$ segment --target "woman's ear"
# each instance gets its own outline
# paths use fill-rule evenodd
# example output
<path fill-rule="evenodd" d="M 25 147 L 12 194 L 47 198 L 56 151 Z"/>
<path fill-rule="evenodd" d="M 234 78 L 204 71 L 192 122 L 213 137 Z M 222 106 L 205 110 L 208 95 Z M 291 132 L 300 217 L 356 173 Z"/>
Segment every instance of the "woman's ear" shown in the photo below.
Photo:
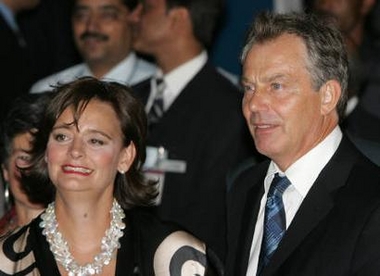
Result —
<path fill-rule="evenodd" d="M 131 165 L 135 159 L 136 155 L 136 150 L 135 146 L 133 142 L 129 142 L 131 143 L 126 147 L 123 148 L 121 153 L 119 162 L 118 167 L 118 169 L 119 173 L 123 174 L 128 171 Z"/>

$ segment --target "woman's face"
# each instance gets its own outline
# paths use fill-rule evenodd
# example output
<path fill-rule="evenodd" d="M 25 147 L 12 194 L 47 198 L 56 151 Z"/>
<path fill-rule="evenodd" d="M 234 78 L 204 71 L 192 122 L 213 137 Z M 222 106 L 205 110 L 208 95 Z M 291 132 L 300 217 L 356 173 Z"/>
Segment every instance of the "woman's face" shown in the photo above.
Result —
<path fill-rule="evenodd" d="M 56 121 L 48 141 L 46 154 L 46 158 L 50 179 L 60 193 L 65 192 L 90 192 L 101 193 L 105 192 L 113 194 L 113 185 L 117 172 L 126 172 L 129 168 L 133 161 L 135 156 L 135 148 L 132 142 L 126 148 L 123 144 L 123 136 L 119 120 L 115 112 L 110 104 L 96 100 L 91 100 L 83 112 L 78 122 L 78 127 L 74 123 L 73 114 L 70 107 L 66 109 Z"/>
<path fill-rule="evenodd" d="M 7 164 L 3 164 L 2 168 L 5 181 L 9 182 L 10 190 L 11 192 L 16 204 L 26 206 L 29 208 L 43 208 L 40 205 L 31 203 L 23 190 L 21 186 L 20 179 L 21 175 L 18 167 L 24 167 L 29 165 L 30 154 L 28 153 L 31 148 L 31 144 L 32 136 L 29 132 L 25 132 L 18 135 L 13 138 L 11 148 L 11 152 Z"/>

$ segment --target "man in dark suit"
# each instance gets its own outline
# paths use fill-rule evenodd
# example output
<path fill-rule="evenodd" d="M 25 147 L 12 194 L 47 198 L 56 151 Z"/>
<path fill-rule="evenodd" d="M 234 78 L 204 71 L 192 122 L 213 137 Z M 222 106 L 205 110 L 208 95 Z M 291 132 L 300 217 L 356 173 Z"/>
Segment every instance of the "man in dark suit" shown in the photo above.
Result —
<path fill-rule="evenodd" d="M 223 259 L 225 247 L 225 179 L 230 168 L 242 159 L 255 152 L 240 110 L 242 95 L 238 88 L 216 70 L 208 60 L 206 50 L 211 44 L 213 35 L 221 10 L 221 0 L 208 1 L 200 0 L 185 1 L 181 0 L 142 0 L 141 12 L 137 14 L 135 28 L 134 47 L 137 51 L 153 56 L 159 68 L 155 78 L 162 78 L 165 85 L 163 92 L 163 115 L 153 119 L 151 111 L 154 110 L 155 95 L 162 83 L 157 85 L 154 78 L 136 85 L 133 89 L 146 105 L 150 126 L 147 142 L 157 152 L 167 154 L 163 161 L 166 165 L 153 168 L 163 186 L 161 201 L 156 210 L 162 219 L 174 221 L 203 240 L 218 253 L 219 257 Z"/>
<path fill-rule="evenodd" d="M 249 32 L 242 54 L 243 71 L 242 80 L 244 88 L 243 112 L 258 151 L 271 159 L 244 170 L 235 180 L 228 195 L 228 236 L 227 275 L 237 276 L 242 275 L 332 275 L 380 275 L 380 169 L 360 153 L 340 130 L 338 123 L 344 111 L 347 94 L 348 65 L 344 44 L 340 33 L 334 26 L 311 15 L 297 14 L 279 14 L 263 13 L 257 17 Z"/>
<path fill-rule="evenodd" d="M 0 37 L 1 41 L 0 46 L 0 60 L 2 69 L 0 76 L 1 89 L 0 98 L 0 122 L 2 122 L 4 117 L 11 102 L 15 98 L 23 93 L 27 93 L 31 84 L 31 69 L 30 60 L 27 52 L 26 43 L 20 32 L 18 24 L 16 20 L 16 15 L 22 11 L 34 8 L 39 2 L 39 0 L 20 0 L 16 1 L 10 0 L 4 0 L 0 2 Z"/>

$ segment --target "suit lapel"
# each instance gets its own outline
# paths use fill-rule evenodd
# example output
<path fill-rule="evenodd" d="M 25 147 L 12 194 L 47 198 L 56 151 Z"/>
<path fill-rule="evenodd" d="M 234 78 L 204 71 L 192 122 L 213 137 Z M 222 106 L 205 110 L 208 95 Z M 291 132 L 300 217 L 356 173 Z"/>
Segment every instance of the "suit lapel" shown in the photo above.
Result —
<path fill-rule="evenodd" d="M 145 106 L 147 104 L 150 93 L 151 87 L 151 78 L 148 79 L 143 81 L 133 86 L 132 87 L 132 91 L 135 97 L 136 96 L 144 105 Z"/>
<path fill-rule="evenodd" d="M 248 192 L 247 196 L 248 200 L 244 210 L 243 217 L 242 226 L 239 238 L 238 249 L 236 258 L 238 265 L 236 266 L 237 270 L 236 275 L 245 275 L 248 265 L 251 247 L 257 218 L 261 200 L 264 192 L 263 184 L 263 180 L 255 184 L 253 188 Z"/>
<path fill-rule="evenodd" d="M 269 164 L 269 160 L 253 167 L 249 172 L 235 181 L 231 191 L 233 195 L 230 200 L 229 205 L 229 242 L 233 244 L 236 239 L 236 246 L 232 246 L 233 250 L 230 252 L 229 261 L 234 263 L 229 263 L 228 269 L 231 270 L 230 266 L 235 268 L 232 275 L 245 275 L 248 264 L 255 225 L 260 206 L 260 202 L 264 191 L 264 178 Z"/>
<path fill-rule="evenodd" d="M 353 153 L 350 142 L 344 137 L 337 151 L 322 171 L 310 190 L 300 207 L 297 213 L 288 229 L 277 250 L 272 257 L 271 261 L 264 271 L 264 275 L 273 275 L 291 254 L 302 242 L 311 231 L 324 219 L 334 206 L 334 192 L 336 191 L 346 183 L 352 167 L 357 155 Z"/>

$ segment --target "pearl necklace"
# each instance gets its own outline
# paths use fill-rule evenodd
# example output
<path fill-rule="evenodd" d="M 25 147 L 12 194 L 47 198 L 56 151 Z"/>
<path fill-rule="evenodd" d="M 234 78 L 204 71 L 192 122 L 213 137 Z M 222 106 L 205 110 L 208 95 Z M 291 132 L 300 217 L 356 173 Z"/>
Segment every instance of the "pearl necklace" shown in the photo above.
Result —
<path fill-rule="evenodd" d="M 112 216 L 110 228 L 106 230 L 105 235 L 101 241 L 101 252 L 94 257 L 94 261 L 92 263 L 88 263 L 82 266 L 75 261 L 69 250 L 68 244 L 58 229 L 58 223 L 56 219 L 54 202 L 49 204 L 49 205 L 45 211 L 41 216 L 42 221 L 39 226 L 43 229 L 42 233 L 45 235 L 57 263 L 61 264 L 68 273 L 69 276 L 85 276 L 99 274 L 101 273 L 104 266 L 109 264 L 115 250 L 120 247 L 119 239 L 124 235 L 122 230 L 126 227 L 122 220 L 125 216 L 124 211 L 114 199 L 112 208 L 110 212 Z"/>

